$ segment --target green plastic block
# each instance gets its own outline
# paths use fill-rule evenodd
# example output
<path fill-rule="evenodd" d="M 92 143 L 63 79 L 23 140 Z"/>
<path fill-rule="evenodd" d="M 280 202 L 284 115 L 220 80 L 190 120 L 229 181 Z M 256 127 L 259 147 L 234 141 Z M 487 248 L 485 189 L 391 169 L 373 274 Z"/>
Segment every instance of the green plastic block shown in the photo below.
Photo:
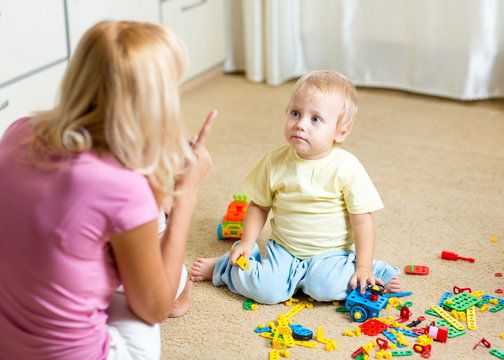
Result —
<path fill-rule="evenodd" d="M 491 349 L 493 350 L 490 350 L 490 354 L 491 354 L 501 359 L 504 359 L 504 353 L 499 351 L 495 349 Z"/>
<path fill-rule="evenodd" d="M 424 311 L 428 314 L 439 318 L 441 318 L 441 317 L 438 313 L 431 309 L 428 309 Z"/>
<path fill-rule="evenodd" d="M 493 313 L 496 312 L 497 312 L 503 309 L 504 308 L 504 304 L 500 303 L 499 304 L 492 307 L 489 311 Z"/>
<path fill-rule="evenodd" d="M 403 351 L 392 351 L 392 356 L 407 356 L 415 354 L 410 350 L 405 350 Z"/>
<path fill-rule="evenodd" d="M 467 330 L 464 327 L 464 330 L 458 330 L 453 327 L 449 322 L 444 319 L 439 319 L 435 320 L 435 326 L 438 327 L 447 326 L 448 328 L 448 338 L 451 338 L 465 334 Z"/>
<path fill-rule="evenodd" d="M 480 299 L 477 298 L 467 293 L 459 293 L 451 298 L 452 302 L 451 304 L 446 303 L 446 300 L 443 305 L 443 306 L 451 310 L 462 311 L 464 311 L 480 302 Z"/>

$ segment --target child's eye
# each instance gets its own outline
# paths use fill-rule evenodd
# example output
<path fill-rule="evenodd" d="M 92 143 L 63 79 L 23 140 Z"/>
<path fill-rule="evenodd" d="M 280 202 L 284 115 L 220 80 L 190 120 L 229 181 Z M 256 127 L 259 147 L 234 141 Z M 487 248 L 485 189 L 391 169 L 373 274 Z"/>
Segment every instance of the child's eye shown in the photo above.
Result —
<path fill-rule="evenodd" d="M 313 118 L 312 116 L 312 121 L 316 123 L 321 122 L 321 120 L 318 116 L 314 116 Z"/>
<path fill-rule="evenodd" d="M 294 110 L 292 111 L 291 112 L 291 116 L 295 117 L 299 117 L 300 115 L 299 111 Z"/>

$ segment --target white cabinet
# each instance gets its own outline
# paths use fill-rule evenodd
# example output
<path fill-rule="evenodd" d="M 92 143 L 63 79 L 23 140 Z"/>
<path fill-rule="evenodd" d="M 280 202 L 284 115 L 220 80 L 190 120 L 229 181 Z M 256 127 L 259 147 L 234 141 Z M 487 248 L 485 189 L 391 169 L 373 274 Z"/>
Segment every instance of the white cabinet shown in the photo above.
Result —
<path fill-rule="evenodd" d="M 57 88 L 68 58 L 68 46 L 65 15 L 65 4 L 63 0 L 0 0 L 0 136 L 9 125 L 20 116 L 28 115 L 31 111 L 49 107 L 53 105 Z"/>
<path fill-rule="evenodd" d="M 49 109 L 54 106 L 56 97 L 63 74 L 66 67 L 66 61 L 36 73 L 19 81 L 17 81 L 4 88 L 0 88 L 0 107 L 5 106 L 0 112 L 0 137 L 11 123 L 21 117 L 31 115 L 32 111 Z"/>
<path fill-rule="evenodd" d="M 225 58 L 225 39 L 224 0 L 160 0 L 161 6 L 161 23 L 166 27 L 175 32 L 183 41 L 188 49 L 189 57 L 189 67 L 184 80 L 186 80 L 202 73 L 223 62 Z"/>
<path fill-rule="evenodd" d="M 225 58 L 225 39 L 224 0 L 0 0 L 0 136 L 11 123 L 21 116 L 25 116 L 36 110 L 50 109 L 54 106 L 58 89 L 68 61 L 84 32 L 97 22 L 104 20 L 127 20 L 160 23 L 177 33 L 187 46 L 190 60 L 189 68 L 184 80 L 187 80 L 208 70 L 223 62 Z"/>
<path fill-rule="evenodd" d="M 98 22 L 104 20 L 123 20 L 160 23 L 159 8 L 159 0 L 67 0 L 68 12 L 69 33 L 71 52 L 73 53 L 77 44 L 84 33 L 92 26 Z"/>

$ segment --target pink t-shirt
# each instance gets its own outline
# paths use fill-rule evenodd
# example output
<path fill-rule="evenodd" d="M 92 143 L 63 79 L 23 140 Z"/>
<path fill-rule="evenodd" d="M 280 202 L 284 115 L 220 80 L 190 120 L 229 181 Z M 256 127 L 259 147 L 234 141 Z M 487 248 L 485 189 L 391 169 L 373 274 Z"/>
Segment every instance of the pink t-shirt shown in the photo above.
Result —
<path fill-rule="evenodd" d="M 111 295 L 120 283 L 109 240 L 111 234 L 124 232 L 158 218 L 158 209 L 147 180 L 144 176 L 124 168 L 111 158 L 100 158 L 89 152 L 78 155 L 70 162 L 54 170 L 38 170 L 28 159 L 26 139 L 33 132 L 25 117 L 12 124 L 0 142 L 0 358 L 12 359 L 104 359 L 108 352 L 107 309 Z"/>

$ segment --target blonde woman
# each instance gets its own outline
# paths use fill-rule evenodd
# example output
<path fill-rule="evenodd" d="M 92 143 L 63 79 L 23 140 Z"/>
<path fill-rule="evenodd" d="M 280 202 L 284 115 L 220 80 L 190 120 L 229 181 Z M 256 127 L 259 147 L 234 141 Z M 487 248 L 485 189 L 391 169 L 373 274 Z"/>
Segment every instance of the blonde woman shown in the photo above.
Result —
<path fill-rule="evenodd" d="M 210 113 L 198 136 L 189 141 L 183 136 L 179 114 L 178 86 L 186 67 L 187 57 L 185 47 L 175 35 L 158 25 L 127 22 L 102 22 L 91 28 L 82 38 L 62 82 L 60 100 L 54 109 L 18 120 L 7 130 L 0 142 L 0 299 L 0 346 L 3 358 L 16 359 L 159 359 L 160 345 L 159 323 L 170 316 L 180 316 L 187 311 L 191 284 L 183 267 L 184 252 L 198 187 L 213 164 L 204 144 L 216 112 Z M 166 231 L 159 242 L 157 221 L 160 207 L 169 203 Z M 122 284 L 122 291 L 115 291 Z"/>

